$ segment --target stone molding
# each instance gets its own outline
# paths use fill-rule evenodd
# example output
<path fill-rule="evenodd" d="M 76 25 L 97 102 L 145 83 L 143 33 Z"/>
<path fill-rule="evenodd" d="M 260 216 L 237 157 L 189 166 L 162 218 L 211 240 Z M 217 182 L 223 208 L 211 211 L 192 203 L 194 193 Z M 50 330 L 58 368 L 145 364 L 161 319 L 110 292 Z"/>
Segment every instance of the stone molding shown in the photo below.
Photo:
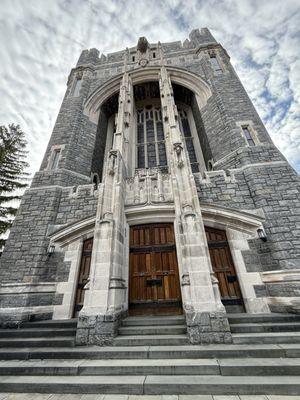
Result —
<path fill-rule="evenodd" d="M 171 81 L 186 87 L 192 91 L 197 97 L 201 109 L 204 106 L 212 94 L 209 84 L 206 82 L 199 76 L 182 68 L 174 67 L 168 67 L 167 69 L 170 75 Z M 87 99 L 84 106 L 84 114 L 87 115 L 92 122 L 96 123 L 98 122 L 99 110 L 101 104 L 114 94 L 118 92 L 120 88 L 120 84 L 123 75 L 119 74 L 105 82 L 105 83 L 96 89 L 94 91 Z M 160 66 L 150 66 L 152 67 L 140 68 L 128 72 L 133 84 L 136 84 L 153 80 L 158 81 L 159 79 Z"/>

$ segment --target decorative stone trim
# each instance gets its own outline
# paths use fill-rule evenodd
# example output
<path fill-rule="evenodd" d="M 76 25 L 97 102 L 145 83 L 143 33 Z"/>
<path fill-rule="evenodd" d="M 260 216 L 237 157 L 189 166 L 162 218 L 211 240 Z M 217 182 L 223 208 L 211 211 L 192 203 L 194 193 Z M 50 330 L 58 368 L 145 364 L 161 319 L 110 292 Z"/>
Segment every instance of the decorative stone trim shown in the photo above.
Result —
<path fill-rule="evenodd" d="M 168 67 L 168 71 L 172 82 L 182 85 L 186 87 L 195 93 L 200 109 L 204 106 L 212 94 L 210 87 L 204 80 L 194 73 L 174 67 Z M 98 87 L 87 99 L 84 106 L 84 114 L 88 116 L 91 121 L 97 124 L 99 116 L 99 110 L 101 105 L 110 97 L 119 91 L 122 78 L 122 73 L 108 80 L 105 84 Z M 152 80 L 157 81 L 159 78 L 160 66 L 149 66 L 151 67 L 137 69 L 129 72 L 133 85 L 146 81 L 150 81 Z"/>

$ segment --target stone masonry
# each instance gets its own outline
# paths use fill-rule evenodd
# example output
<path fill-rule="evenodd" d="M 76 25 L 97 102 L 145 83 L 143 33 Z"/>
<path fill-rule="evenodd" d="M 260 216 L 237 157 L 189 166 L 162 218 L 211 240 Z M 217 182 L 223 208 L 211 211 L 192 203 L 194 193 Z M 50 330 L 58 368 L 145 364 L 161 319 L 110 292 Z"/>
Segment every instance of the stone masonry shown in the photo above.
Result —
<path fill-rule="evenodd" d="M 242 291 L 247 312 L 300 312 L 300 178 L 273 143 L 231 64 L 228 53 L 213 37 L 208 29 L 193 30 L 184 42 L 152 43 L 141 37 L 136 47 L 105 55 L 94 49 L 84 50 L 68 78 L 66 93 L 39 171 L 35 174 L 31 186 L 25 193 L 1 259 L 0 278 L 0 321 L 2 325 L 17 325 L 27 319 L 70 318 L 73 312 L 76 285 L 84 240 L 94 237 L 90 279 L 85 291 L 84 305 L 79 315 L 77 344 L 110 344 L 117 331 L 120 321 L 128 312 L 128 231 L 137 219 L 157 222 L 163 218 L 174 223 L 183 307 L 191 343 L 230 342 L 231 336 L 225 309 L 221 302 L 217 283 L 214 278 L 204 229 L 205 225 L 225 229 Z M 156 81 L 159 93 L 155 101 L 161 105 L 168 166 L 162 171 L 160 167 L 137 169 L 136 150 L 136 85 Z M 180 130 L 178 110 L 182 107 L 188 111 L 200 170 L 193 173 L 189 161 L 189 154 Z M 264 233 L 267 240 L 263 242 L 258 235 L 258 230 Z M 251 142 L 243 135 L 246 128 L 251 136 Z M 53 245 L 54 253 L 48 251 Z"/>

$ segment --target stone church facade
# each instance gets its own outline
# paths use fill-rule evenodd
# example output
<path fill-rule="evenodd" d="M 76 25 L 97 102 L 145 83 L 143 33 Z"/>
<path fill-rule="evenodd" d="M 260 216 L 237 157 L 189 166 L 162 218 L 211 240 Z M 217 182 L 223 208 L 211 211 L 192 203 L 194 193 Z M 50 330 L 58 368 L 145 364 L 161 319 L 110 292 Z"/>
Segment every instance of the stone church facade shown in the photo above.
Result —
<path fill-rule="evenodd" d="M 185 314 L 190 343 L 232 342 L 226 312 L 266 313 L 275 312 L 300 313 L 300 222 L 299 177 L 273 143 L 232 66 L 227 52 L 213 37 L 208 29 L 195 29 L 184 42 L 150 44 L 145 37 L 140 38 L 136 46 L 119 52 L 100 56 L 97 49 L 84 50 L 69 77 L 66 92 L 41 167 L 24 195 L 1 260 L 0 314 L 2 326 L 12 326 L 28 320 L 78 318 L 77 344 L 110 344 L 122 319 L 127 315 Z"/>

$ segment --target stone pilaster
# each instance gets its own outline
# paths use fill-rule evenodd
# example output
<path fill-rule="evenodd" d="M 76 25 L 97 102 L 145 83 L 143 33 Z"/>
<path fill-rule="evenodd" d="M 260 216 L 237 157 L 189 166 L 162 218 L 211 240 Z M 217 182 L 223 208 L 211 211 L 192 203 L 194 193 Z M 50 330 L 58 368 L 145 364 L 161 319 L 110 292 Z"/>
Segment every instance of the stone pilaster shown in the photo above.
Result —
<path fill-rule="evenodd" d="M 179 129 L 177 109 L 174 100 L 172 87 L 169 75 L 164 65 L 161 67 L 159 80 L 167 151 L 171 177 L 173 185 L 175 213 L 175 230 L 178 244 L 177 248 L 182 265 L 181 278 L 183 307 L 186 317 L 188 332 L 191 343 L 218 343 L 231 341 L 231 334 L 224 307 L 221 303 L 215 277 L 212 270 L 200 206 L 195 183 L 182 137 Z"/>
<path fill-rule="evenodd" d="M 76 340 L 78 344 L 93 344 L 104 345 L 111 344 L 113 338 L 116 334 L 120 319 L 126 311 L 124 306 L 126 291 L 123 261 L 126 249 L 124 236 L 125 230 L 125 214 L 124 210 L 125 196 L 125 183 L 127 164 L 127 151 L 126 146 L 129 128 L 131 124 L 132 110 L 132 85 L 127 72 L 125 71 L 120 87 L 119 104 L 116 130 L 112 148 L 109 152 L 106 161 L 104 179 L 99 192 L 98 204 L 91 266 L 89 288 L 86 292 L 83 309 L 80 311 Z"/>

